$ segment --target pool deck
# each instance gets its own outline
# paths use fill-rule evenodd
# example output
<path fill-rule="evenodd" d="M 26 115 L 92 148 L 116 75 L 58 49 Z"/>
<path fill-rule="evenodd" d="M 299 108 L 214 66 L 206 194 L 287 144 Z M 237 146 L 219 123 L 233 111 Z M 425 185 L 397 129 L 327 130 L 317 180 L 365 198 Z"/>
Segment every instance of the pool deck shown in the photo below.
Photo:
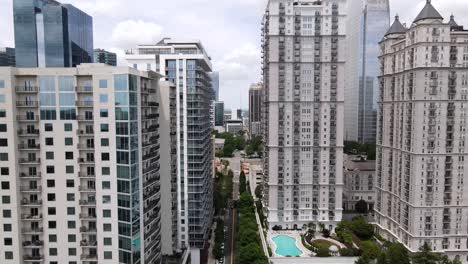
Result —
<path fill-rule="evenodd" d="M 269 232 L 267 236 L 268 237 L 268 241 L 271 247 L 273 255 L 273 257 L 278 258 L 285 257 L 287 256 L 283 256 L 276 253 L 277 247 L 276 243 L 273 240 L 274 237 L 282 235 L 284 236 L 288 236 L 295 239 L 296 243 L 296 247 L 303 253 L 299 256 L 301 258 L 314 256 L 314 253 L 305 248 L 302 244 L 301 239 L 301 233 L 297 231 L 272 231 L 274 232 Z"/>

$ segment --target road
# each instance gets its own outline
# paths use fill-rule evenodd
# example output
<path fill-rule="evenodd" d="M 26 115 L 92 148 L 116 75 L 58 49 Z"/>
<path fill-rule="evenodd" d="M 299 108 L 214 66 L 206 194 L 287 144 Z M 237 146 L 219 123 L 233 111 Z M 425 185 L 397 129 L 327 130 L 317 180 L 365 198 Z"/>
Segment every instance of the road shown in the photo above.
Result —
<path fill-rule="evenodd" d="M 238 215 L 237 208 L 231 208 L 230 206 L 228 216 L 226 223 L 228 227 L 226 236 L 225 259 L 225 264 L 234 264 L 235 248 L 235 244 L 237 231 L 236 228 L 238 219 Z M 233 194 L 232 201 L 230 201 L 230 205 L 233 201 L 237 201 L 239 198 L 239 181 L 241 166 L 241 160 L 242 158 L 239 152 L 235 152 L 233 158 L 227 159 L 230 164 L 230 169 L 234 172 L 233 181 Z"/>

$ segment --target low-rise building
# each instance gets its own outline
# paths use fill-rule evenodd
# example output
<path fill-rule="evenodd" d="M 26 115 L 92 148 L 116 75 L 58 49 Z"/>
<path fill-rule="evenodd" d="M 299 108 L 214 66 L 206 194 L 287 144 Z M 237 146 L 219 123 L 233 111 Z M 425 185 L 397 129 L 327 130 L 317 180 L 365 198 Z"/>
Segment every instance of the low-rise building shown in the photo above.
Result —
<path fill-rule="evenodd" d="M 365 156 L 358 155 L 354 156 L 349 155 L 345 157 L 344 168 L 344 180 L 343 205 L 345 210 L 355 210 L 355 204 L 361 200 L 363 200 L 367 202 L 369 210 L 373 210 L 375 201 L 374 185 L 375 183 L 375 166 L 376 162 L 374 161 L 367 160 Z"/>
<path fill-rule="evenodd" d="M 226 120 L 225 123 L 225 131 L 236 135 L 240 133 L 244 129 L 243 122 L 242 120 Z"/>
<path fill-rule="evenodd" d="M 220 151 L 224 149 L 225 139 L 219 138 L 215 138 L 214 143 L 215 152 L 216 151 Z"/>

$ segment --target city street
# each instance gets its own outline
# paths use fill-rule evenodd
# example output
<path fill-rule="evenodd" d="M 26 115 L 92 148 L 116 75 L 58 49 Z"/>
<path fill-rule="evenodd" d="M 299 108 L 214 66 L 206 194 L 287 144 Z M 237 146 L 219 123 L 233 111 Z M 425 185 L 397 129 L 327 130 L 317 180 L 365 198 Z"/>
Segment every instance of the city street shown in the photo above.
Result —
<path fill-rule="evenodd" d="M 226 252 L 225 263 L 228 264 L 234 264 L 235 249 L 234 245 L 236 240 L 236 228 L 238 217 L 237 212 L 237 208 L 229 206 L 228 218 L 226 222 L 227 227 L 228 227 L 226 235 L 225 252 Z M 226 159 L 230 162 L 230 169 L 234 172 L 233 181 L 233 194 L 232 201 L 228 204 L 231 205 L 235 201 L 239 200 L 239 181 L 241 165 L 241 161 L 242 157 L 241 158 L 240 152 L 235 152 L 233 158 Z"/>

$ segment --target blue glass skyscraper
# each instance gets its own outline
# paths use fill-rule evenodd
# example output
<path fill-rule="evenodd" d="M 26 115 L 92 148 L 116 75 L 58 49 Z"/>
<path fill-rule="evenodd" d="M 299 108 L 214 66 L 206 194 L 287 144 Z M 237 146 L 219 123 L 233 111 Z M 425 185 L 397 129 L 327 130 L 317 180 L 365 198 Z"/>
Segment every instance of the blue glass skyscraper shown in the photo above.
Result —
<path fill-rule="evenodd" d="M 379 74 L 379 43 L 382 39 L 389 26 L 390 20 L 390 15 L 389 0 L 365 0 L 364 7 L 361 18 L 361 23 L 360 46 L 361 49 L 359 75 L 359 96 L 358 141 L 364 143 L 375 143 L 376 135 L 377 114 L 376 107 L 376 100 L 378 92 L 378 82 L 377 77 Z"/>
<path fill-rule="evenodd" d="M 62 4 L 53 0 L 13 0 L 15 36 L 16 60 L 17 67 L 73 67 L 82 63 L 88 63 L 93 61 L 93 24 L 92 17 L 73 6 L 68 4 Z"/>

